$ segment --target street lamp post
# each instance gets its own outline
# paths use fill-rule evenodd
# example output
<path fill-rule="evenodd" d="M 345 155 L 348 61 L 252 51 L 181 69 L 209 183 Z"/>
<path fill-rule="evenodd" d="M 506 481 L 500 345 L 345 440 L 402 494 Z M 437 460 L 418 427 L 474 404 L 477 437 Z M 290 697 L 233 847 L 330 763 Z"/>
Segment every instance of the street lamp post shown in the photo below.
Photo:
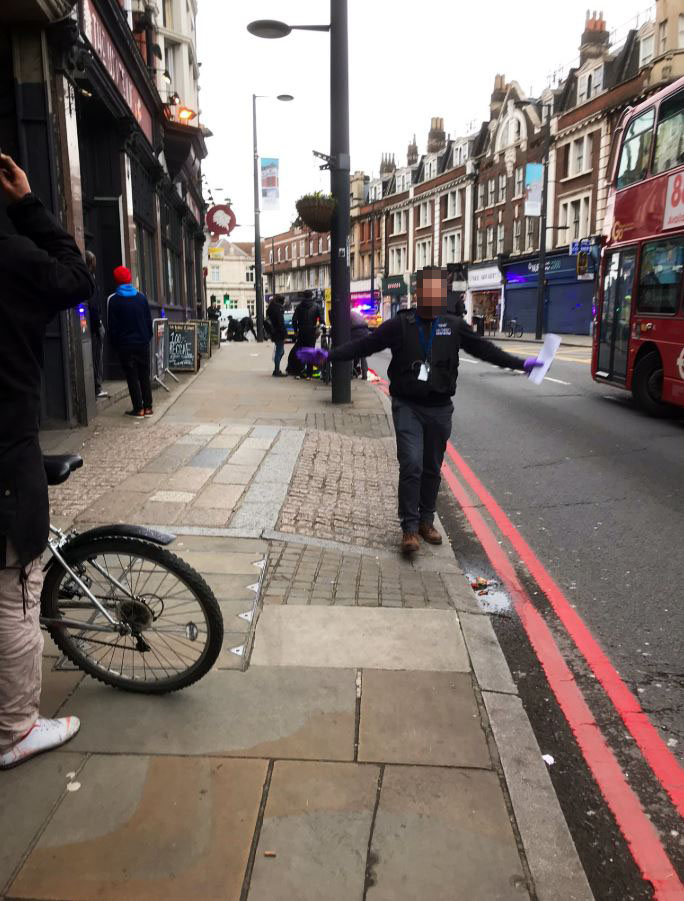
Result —
<path fill-rule="evenodd" d="M 264 315 L 263 292 L 262 260 L 260 230 L 260 183 L 258 167 L 257 126 L 256 103 L 257 99 L 264 96 L 253 94 L 253 180 L 254 202 L 254 241 L 255 263 L 255 295 L 257 338 L 258 343 L 264 341 Z M 291 101 L 293 97 L 287 94 L 277 95 L 279 101 Z"/>
<path fill-rule="evenodd" d="M 539 245 L 539 260 L 536 326 L 535 336 L 538 341 L 542 338 L 544 323 L 545 289 L 546 225 L 547 219 L 548 177 L 551 129 L 551 106 L 543 103 L 542 110 L 542 116 L 547 111 L 544 133 L 543 156 L 543 173 Z"/>
<path fill-rule="evenodd" d="M 293 30 L 318 31 L 330 31 L 330 48 L 331 148 L 328 162 L 331 174 L 331 192 L 336 202 L 331 225 L 331 251 L 332 341 L 334 348 L 350 339 L 350 284 L 348 244 L 350 221 L 349 175 L 350 171 L 349 144 L 348 45 L 348 27 L 347 0 L 330 0 L 330 25 L 313 25 L 291 26 L 275 20 L 258 20 L 247 25 L 249 32 L 255 36 L 271 39 L 286 37 Z M 351 362 L 339 362 L 332 365 L 332 402 L 336 404 L 349 403 L 351 399 Z"/>

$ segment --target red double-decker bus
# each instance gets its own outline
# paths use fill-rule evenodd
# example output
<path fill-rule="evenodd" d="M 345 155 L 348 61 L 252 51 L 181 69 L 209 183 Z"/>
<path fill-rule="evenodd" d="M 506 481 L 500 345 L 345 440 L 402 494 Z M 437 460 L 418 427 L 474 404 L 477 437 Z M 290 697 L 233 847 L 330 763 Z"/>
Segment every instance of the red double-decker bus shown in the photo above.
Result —
<path fill-rule="evenodd" d="M 608 170 L 609 184 L 605 242 L 602 255 L 593 342 L 592 373 L 594 379 L 631 390 L 639 407 L 654 415 L 662 415 L 675 406 L 684 406 L 684 316 L 683 283 L 684 261 L 684 77 L 623 113 L 615 133 Z"/>

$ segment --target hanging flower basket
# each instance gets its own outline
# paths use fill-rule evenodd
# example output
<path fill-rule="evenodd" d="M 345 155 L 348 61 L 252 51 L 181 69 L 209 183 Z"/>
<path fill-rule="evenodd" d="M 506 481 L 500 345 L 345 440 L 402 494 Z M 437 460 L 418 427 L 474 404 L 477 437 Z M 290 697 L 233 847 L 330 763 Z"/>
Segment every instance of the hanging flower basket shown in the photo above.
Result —
<path fill-rule="evenodd" d="M 296 208 L 302 222 L 315 232 L 326 232 L 330 231 L 332 216 L 337 202 L 330 194 L 315 193 L 302 196 L 296 203 Z"/>

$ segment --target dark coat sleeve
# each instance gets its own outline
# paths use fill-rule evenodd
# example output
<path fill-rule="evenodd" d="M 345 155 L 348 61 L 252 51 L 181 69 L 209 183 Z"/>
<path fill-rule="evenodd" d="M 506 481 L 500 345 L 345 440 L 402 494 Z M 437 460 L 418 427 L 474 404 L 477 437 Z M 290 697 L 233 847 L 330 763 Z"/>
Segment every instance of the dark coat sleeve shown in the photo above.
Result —
<path fill-rule="evenodd" d="M 17 202 L 8 206 L 7 213 L 19 235 L 23 236 L 24 240 L 17 242 L 17 250 L 6 263 L 7 268 L 17 280 L 26 282 L 26 286 L 32 295 L 54 313 L 74 306 L 89 299 L 94 291 L 94 284 L 80 251 L 72 236 L 67 233 L 34 195 L 29 194 Z"/>
<path fill-rule="evenodd" d="M 116 298 L 116 295 L 112 295 L 107 302 L 107 331 L 111 342 L 114 346 L 118 345 L 119 330 L 118 327 L 118 311 L 119 305 Z"/>
<path fill-rule="evenodd" d="M 145 303 L 146 313 L 145 321 L 147 333 L 147 340 L 150 341 L 153 336 L 153 325 L 151 311 L 148 300 L 145 295 L 141 293 L 140 295 L 143 299 Z"/>
<path fill-rule="evenodd" d="M 462 349 L 473 356 L 503 368 L 508 368 L 516 370 L 524 370 L 524 360 L 518 356 L 508 353 L 490 341 L 478 335 L 466 324 L 464 320 L 459 319 L 459 336 Z"/>
<path fill-rule="evenodd" d="M 401 344 L 402 334 L 401 324 L 397 318 L 393 318 L 383 323 L 373 332 L 364 337 L 350 341 L 330 351 L 330 360 L 335 361 L 342 361 L 371 356 L 373 354 L 387 348 L 395 349 Z"/>

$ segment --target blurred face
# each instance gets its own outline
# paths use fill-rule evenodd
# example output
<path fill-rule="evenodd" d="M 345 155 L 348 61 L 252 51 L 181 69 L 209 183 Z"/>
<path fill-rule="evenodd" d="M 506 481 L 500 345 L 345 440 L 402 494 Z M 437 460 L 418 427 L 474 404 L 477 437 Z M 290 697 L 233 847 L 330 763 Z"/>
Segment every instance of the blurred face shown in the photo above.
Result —
<path fill-rule="evenodd" d="M 418 279 L 417 288 L 417 311 L 419 316 L 426 319 L 432 319 L 446 311 L 446 296 L 447 292 L 446 273 L 442 275 L 428 276 Z"/>

